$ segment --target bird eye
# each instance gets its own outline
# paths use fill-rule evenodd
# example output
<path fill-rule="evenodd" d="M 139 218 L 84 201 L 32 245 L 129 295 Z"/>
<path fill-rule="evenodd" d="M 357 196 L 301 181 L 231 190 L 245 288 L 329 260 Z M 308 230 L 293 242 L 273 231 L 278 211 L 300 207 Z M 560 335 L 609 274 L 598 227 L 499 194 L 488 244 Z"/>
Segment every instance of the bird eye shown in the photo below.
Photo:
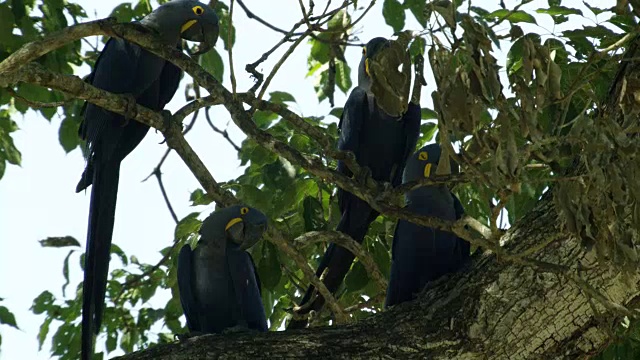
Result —
<path fill-rule="evenodd" d="M 418 156 L 418 159 L 424 161 L 428 160 L 428 153 L 424 151 L 422 152 L 420 152 Z"/>
<path fill-rule="evenodd" d="M 243 215 L 247 213 L 248 213 L 249 209 L 250 208 L 244 207 L 242 209 L 241 207 L 240 213 Z"/>
<path fill-rule="evenodd" d="M 204 11 L 203 7 L 199 6 L 194 6 L 192 9 L 195 14 L 197 15 L 201 15 L 205 12 Z"/>
<path fill-rule="evenodd" d="M 362 50 L 362 54 L 365 55 L 366 55 L 366 47 L 363 47 Z"/>

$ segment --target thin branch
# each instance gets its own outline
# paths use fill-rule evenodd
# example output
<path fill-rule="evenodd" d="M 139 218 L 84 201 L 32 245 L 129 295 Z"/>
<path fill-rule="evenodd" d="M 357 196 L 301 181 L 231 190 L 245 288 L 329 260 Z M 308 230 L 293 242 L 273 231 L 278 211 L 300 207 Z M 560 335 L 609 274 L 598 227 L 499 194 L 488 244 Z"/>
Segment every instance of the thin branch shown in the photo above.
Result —
<path fill-rule="evenodd" d="M 266 90 L 270 84 L 272 79 L 286 60 L 293 52 L 296 48 L 306 37 L 309 32 L 306 32 L 298 38 L 289 48 L 276 64 L 275 64 L 264 83 L 258 96 L 258 100 L 261 100 Z"/>
<path fill-rule="evenodd" d="M 384 276 L 375 262 L 371 254 L 364 249 L 363 246 L 344 233 L 336 231 L 310 231 L 298 237 L 293 242 L 298 245 L 297 248 L 301 249 L 311 244 L 319 242 L 332 242 L 345 248 L 355 255 L 365 268 L 367 270 L 367 274 L 372 277 L 372 278 L 377 285 L 381 293 L 385 292 L 388 284 Z"/>
<path fill-rule="evenodd" d="M 233 62 L 233 48 L 232 43 L 233 35 L 233 31 L 228 31 L 228 36 L 227 43 L 229 44 L 228 51 L 228 56 L 230 71 L 230 79 L 232 87 L 232 92 L 235 96 L 237 87 Z M 229 23 L 230 30 L 233 26 L 233 16 L 234 4 L 235 0 L 230 0 Z"/>
<path fill-rule="evenodd" d="M 239 146 L 231 139 L 227 130 L 222 130 L 215 126 L 211 120 L 209 110 L 211 109 L 208 107 L 206 108 L 205 109 L 205 116 L 207 123 L 211 126 L 212 130 L 222 135 L 228 142 L 237 152 L 241 152 L 241 147 Z"/>
<path fill-rule="evenodd" d="M 164 186 L 162 179 L 162 172 L 161 172 L 159 167 L 156 167 L 154 174 L 157 180 L 163 197 L 170 213 L 173 219 L 176 224 L 179 222 L 176 214 L 168 197 L 168 195 Z"/>
<path fill-rule="evenodd" d="M 290 33 L 273 25 L 264 20 L 248 9 L 242 0 L 237 0 L 238 4 L 241 6 L 245 13 L 248 18 L 255 20 L 267 27 L 275 31 L 286 35 L 286 34 Z"/>

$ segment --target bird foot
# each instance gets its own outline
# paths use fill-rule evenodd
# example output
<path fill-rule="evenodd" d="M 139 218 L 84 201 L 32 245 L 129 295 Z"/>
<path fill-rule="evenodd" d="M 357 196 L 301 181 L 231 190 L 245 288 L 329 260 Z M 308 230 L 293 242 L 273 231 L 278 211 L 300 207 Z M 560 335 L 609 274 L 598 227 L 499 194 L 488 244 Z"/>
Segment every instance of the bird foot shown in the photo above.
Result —
<path fill-rule="evenodd" d="M 130 120 L 135 118 L 137 114 L 137 110 L 136 108 L 137 102 L 135 97 L 131 94 L 126 93 L 124 94 L 120 94 L 126 98 L 124 120 L 121 126 L 124 127 L 128 125 Z"/>

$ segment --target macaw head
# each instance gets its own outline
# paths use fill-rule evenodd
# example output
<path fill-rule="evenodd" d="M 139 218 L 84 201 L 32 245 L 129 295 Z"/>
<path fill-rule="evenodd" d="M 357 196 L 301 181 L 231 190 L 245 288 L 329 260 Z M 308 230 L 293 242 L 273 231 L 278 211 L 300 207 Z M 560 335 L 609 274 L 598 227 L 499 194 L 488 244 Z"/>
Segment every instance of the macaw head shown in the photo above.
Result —
<path fill-rule="evenodd" d="M 201 54 L 210 50 L 216 44 L 219 34 L 219 20 L 214 10 L 207 5 L 195 0 L 174 0 L 163 4 L 148 15 L 141 21 L 143 24 L 152 28 L 160 33 L 162 38 L 167 40 L 170 43 L 177 43 L 181 38 L 186 40 L 200 43 L 199 47 L 195 54 Z"/>

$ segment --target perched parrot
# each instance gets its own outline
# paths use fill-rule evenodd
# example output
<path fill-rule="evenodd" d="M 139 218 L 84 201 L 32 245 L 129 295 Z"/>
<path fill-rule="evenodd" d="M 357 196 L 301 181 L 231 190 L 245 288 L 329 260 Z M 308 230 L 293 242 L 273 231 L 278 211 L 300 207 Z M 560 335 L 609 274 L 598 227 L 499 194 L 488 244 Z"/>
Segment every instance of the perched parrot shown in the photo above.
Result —
<path fill-rule="evenodd" d="M 88 103 L 79 132 L 80 137 L 86 140 L 89 152 L 86 167 L 76 188 L 77 193 L 92 185 L 89 215 L 83 289 L 82 346 L 82 360 L 89 360 L 93 353 L 93 332 L 99 333 L 102 318 L 107 279 L 121 161 L 139 144 L 149 130 L 148 126 Z M 117 38 L 111 38 L 107 42 L 87 80 L 93 86 L 113 93 L 126 95 L 131 99 L 129 107 L 135 103 L 159 112 L 171 100 L 178 87 L 182 75 L 179 68 L 133 43 Z M 180 48 L 181 38 L 201 43 L 198 53 L 206 52 L 215 45 L 219 31 L 219 21 L 214 11 L 205 4 L 191 0 L 175 0 L 163 4 L 139 22 L 147 28 L 156 32 L 164 44 Z"/>
<path fill-rule="evenodd" d="M 252 257 L 245 250 L 256 244 L 261 238 L 267 226 L 267 218 L 263 213 L 253 208 L 237 205 L 215 211 L 204 221 L 200 230 L 201 238 L 193 251 L 188 244 L 182 247 L 178 260 L 178 283 L 181 302 L 190 334 L 195 335 L 247 329 L 262 331 L 267 331 L 266 317 L 261 298 L 260 281 Z"/>
<path fill-rule="evenodd" d="M 359 165 L 368 168 L 376 181 L 390 182 L 394 186 L 399 185 L 406 161 L 415 148 L 420 129 L 421 111 L 419 104 L 409 103 L 407 111 L 402 116 L 392 117 L 380 108 L 371 90 L 373 81 L 369 70 L 371 59 L 390 45 L 387 39 L 378 37 L 371 40 L 364 47 L 358 73 L 358 86 L 352 90 L 345 105 L 339 124 L 340 132 L 338 146 L 340 150 L 353 152 Z M 379 214 L 364 201 L 344 190 L 338 189 L 338 200 L 341 213 L 341 219 L 336 229 L 350 236 L 358 243 L 362 243 L 370 225 Z M 354 255 L 349 251 L 332 243 L 326 251 L 316 272 L 318 277 L 326 270 L 324 283 L 332 294 L 336 291 L 354 261 Z M 318 296 L 311 305 L 307 304 L 313 297 L 315 288 L 310 285 L 301 302 L 298 314 L 305 314 L 312 310 L 318 311 L 324 305 L 324 298 Z M 307 319 L 299 320 L 291 319 L 287 329 L 304 328 L 307 323 Z M 352 174 L 343 162 L 338 161 L 338 170 L 345 175 L 358 177 L 363 174 Z"/>
<path fill-rule="evenodd" d="M 447 274 L 458 270 L 470 259 L 470 244 L 452 233 L 418 225 L 404 220 L 399 220 L 393 238 L 391 272 L 385 302 L 386 307 L 414 299 L 427 283 Z M 464 210 L 459 200 L 445 184 L 420 187 L 406 194 L 407 209 L 417 214 L 453 221 L 462 218 Z M 408 160 L 403 176 L 404 184 L 434 175 L 441 155 L 441 147 L 437 144 L 431 144 L 422 148 Z M 451 160 L 451 174 L 459 173 L 458 165 Z"/>

